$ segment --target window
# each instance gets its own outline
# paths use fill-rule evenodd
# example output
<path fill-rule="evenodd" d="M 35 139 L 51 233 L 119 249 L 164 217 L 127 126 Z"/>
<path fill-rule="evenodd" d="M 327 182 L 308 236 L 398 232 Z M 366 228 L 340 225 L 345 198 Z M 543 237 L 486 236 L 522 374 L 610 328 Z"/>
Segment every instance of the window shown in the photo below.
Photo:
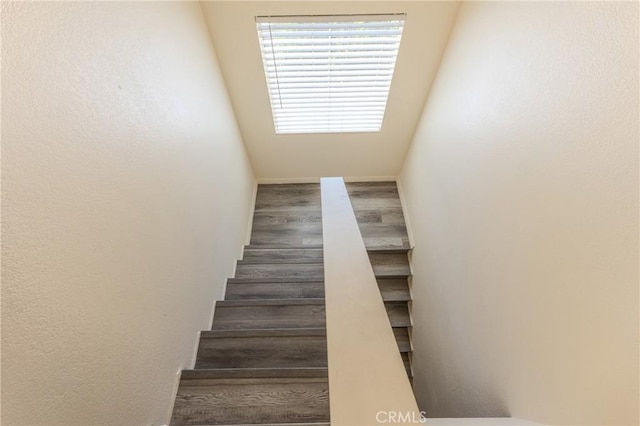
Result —
<path fill-rule="evenodd" d="M 368 15 L 256 17 L 257 27 L 276 134 L 302 133 L 379 132 L 381 128 L 401 37 L 405 14 Z"/>

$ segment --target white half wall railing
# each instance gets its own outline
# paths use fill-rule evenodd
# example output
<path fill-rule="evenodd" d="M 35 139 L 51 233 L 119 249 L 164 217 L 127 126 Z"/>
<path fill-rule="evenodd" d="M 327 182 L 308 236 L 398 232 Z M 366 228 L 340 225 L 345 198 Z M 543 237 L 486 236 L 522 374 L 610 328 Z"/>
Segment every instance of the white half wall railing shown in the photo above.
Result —
<path fill-rule="evenodd" d="M 387 423 L 391 414 L 396 420 L 393 424 L 420 424 L 420 414 L 394 335 L 343 179 L 339 178 L 321 178 L 321 189 L 327 337 L 328 355 L 330 412 L 332 426 L 346 426 L 373 425 Z"/>

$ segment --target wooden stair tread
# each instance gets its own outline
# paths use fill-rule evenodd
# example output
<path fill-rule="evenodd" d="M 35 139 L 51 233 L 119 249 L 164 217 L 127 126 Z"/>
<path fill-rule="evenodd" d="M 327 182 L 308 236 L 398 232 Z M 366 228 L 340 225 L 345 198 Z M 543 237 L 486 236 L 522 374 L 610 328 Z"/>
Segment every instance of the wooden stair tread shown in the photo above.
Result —
<path fill-rule="evenodd" d="M 225 295 L 225 300 L 250 300 L 259 299 L 263 300 L 282 299 L 300 299 L 309 298 L 311 299 L 324 298 L 325 292 L 324 281 L 307 281 L 305 282 L 295 281 L 293 282 L 251 282 L 231 283 L 227 285 Z M 388 293 L 392 295 L 398 294 L 397 290 Z"/>
<path fill-rule="evenodd" d="M 289 264 L 323 264 L 323 258 L 301 258 L 297 259 L 293 258 L 284 258 L 280 259 L 270 258 L 259 259 L 255 258 L 251 258 L 247 259 L 237 260 L 237 265 L 267 265 L 274 264 L 272 265 Z"/>
<path fill-rule="evenodd" d="M 323 298 L 307 298 L 277 299 L 259 299 L 233 300 L 217 302 L 212 326 L 213 330 L 250 329 L 281 329 L 326 328 L 325 302 Z"/>
<path fill-rule="evenodd" d="M 413 248 L 407 245 L 407 246 L 373 246 L 365 248 L 369 254 L 406 254 L 413 250 Z"/>
<path fill-rule="evenodd" d="M 285 423 L 289 426 L 296 423 L 302 425 L 309 424 L 316 425 L 329 423 L 328 378 L 312 378 L 213 379 L 188 379 L 180 381 L 170 425 L 243 425 L 266 424 L 277 425 Z"/>
<path fill-rule="evenodd" d="M 282 250 L 304 250 L 323 249 L 323 245 L 312 244 L 308 245 L 301 245 L 295 246 L 272 244 L 250 244 L 245 246 L 245 250 L 263 250 L 267 249 Z"/>
<path fill-rule="evenodd" d="M 400 274 L 396 273 L 395 273 L 378 272 L 374 274 L 376 278 L 381 278 L 400 279 L 405 279 L 411 276 L 410 272 Z"/>
<path fill-rule="evenodd" d="M 202 332 L 195 364 L 195 369 L 226 368 L 326 368 L 327 362 L 326 329 L 250 329 L 218 330 Z"/>
<path fill-rule="evenodd" d="M 207 330 L 201 332 L 201 339 L 230 338 L 264 337 L 285 337 L 308 336 L 326 336 L 326 328 L 283 328 L 279 329 L 252 329 L 230 330 Z"/>
<path fill-rule="evenodd" d="M 325 298 L 294 298 L 292 299 L 255 299 L 233 300 L 222 300 L 216 302 L 216 307 L 226 308 L 231 307 L 258 306 L 267 306 L 290 305 L 325 305 Z"/>
<path fill-rule="evenodd" d="M 245 284 L 268 283 L 324 283 L 324 276 L 316 276 L 314 277 L 274 277 L 234 278 L 227 278 L 227 284 Z"/>
<path fill-rule="evenodd" d="M 324 274 L 324 268 L 322 263 L 270 263 L 266 264 L 260 263 L 243 263 L 239 260 L 236 266 L 235 276 L 238 278 L 309 278 L 322 277 Z"/>
<path fill-rule="evenodd" d="M 395 327 L 393 329 L 395 338 L 399 348 L 400 352 L 410 352 L 412 351 L 410 339 L 407 327 Z"/>
<path fill-rule="evenodd" d="M 236 276 L 227 280 L 225 299 L 217 302 L 211 330 L 201 332 L 195 368 L 182 371 L 171 425 L 258 426 L 330 426 L 329 393 L 326 346 L 326 327 L 320 184 L 258 185 L 250 244 L 244 246 L 243 259 L 236 262 Z M 411 318 L 409 310 L 411 294 L 408 278 L 411 272 L 408 255 L 411 251 L 396 182 L 346 184 L 350 198 L 407 375 L 411 378 Z"/>
<path fill-rule="evenodd" d="M 408 302 L 413 300 L 409 294 L 405 295 L 385 295 L 383 292 L 382 297 L 384 302 Z"/>
<path fill-rule="evenodd" d="M 411 327 L 412 325 L 407 302 L 385 302 L 385 307 L 387 311 L 388 316 L 391 323 L 392 327 Z"/>
<path fill-rule="evenodd" d="M 328 368 L 216 368 L 214 369 L 191 369 L 182 371 L 181 379 L 188 380 L 217 379 L 252 378 L 258 379 L 263 378 L 324 378 L 328 377 Z"/>

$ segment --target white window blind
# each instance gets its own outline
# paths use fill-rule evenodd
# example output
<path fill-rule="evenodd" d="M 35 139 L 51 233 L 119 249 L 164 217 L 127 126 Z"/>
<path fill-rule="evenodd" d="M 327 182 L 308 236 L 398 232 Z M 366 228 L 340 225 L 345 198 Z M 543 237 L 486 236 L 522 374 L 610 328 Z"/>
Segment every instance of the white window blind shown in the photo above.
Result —
<path fill-rule="evenodd" d="M 405 14 L 388 15 L 324 16 L 290 17 L 256 17 L 257 27 L 276 133 L 325 133 L 348 132 L 378 132 L 381 128 L 403 28 Z"/>

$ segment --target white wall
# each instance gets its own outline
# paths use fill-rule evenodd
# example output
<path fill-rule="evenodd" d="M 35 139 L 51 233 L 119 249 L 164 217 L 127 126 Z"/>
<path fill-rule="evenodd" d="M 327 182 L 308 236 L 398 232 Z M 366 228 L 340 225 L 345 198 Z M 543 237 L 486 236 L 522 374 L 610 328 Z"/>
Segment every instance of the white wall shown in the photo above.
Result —
<path fill-rule="evenodd" d="M 419 401 L 432 417 L 507 415 L 550 424 L 638 424 L 638 32 L 638 4 L 605 2 L 472 2 L 463 4 L 400 179 L 414 233 L 414 295 L 415 389 Z"/>
<path fill-rule="evenodd" d="M 341 176 L 369 181 L 371 177 L 392 179 L 397 176 L 419 119 L 454 21 L 459 2 L 455 1 L 304 1 L 203 1 L 203 8 L 211 29 L 212 38 L 220 59 L 222 70 L 238 120 L 240 129 L 259 180 L 266 183 L 316 181 L 323 176 Z M 369 14 L 374 13 L 407 13 L 406 19 L 383 124 L 381 131 L 373 133 L 291 134 L 276 135 L 264 73 L 255 20 L 255 16 L 338 14 Z"/>
<path fill-rule="evenodd" d="M 200 5 L 188 2 L 146 3 L 121 2 L 50 3 L 2 2 L 3 113 L 2 118 L 3 295 L 2 423 L 7 425 L 156 424 L 167 422 L 179 369 L 191 366 L 197 330 L 209 327 L 213 300 L 221 295 L 225 278 L 231 274 L 245 237 L 254 179 L 226 94 Z"/>

